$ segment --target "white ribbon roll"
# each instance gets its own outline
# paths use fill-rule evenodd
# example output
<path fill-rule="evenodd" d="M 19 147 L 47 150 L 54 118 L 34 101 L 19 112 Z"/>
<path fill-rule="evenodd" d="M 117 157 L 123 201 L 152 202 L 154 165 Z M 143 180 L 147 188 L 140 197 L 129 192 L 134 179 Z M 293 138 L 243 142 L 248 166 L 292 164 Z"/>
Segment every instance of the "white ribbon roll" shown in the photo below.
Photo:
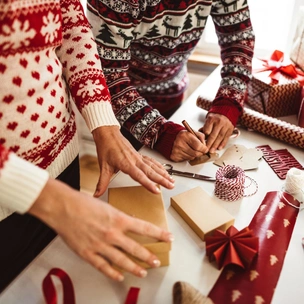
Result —
<path fill-rule="evenodd" d="M 304 170 L 301 170 L 297 168 L 292 168 L 287 172 L 286 179 L 284 189 L 286 192 L 290 194 L 297 200 L 301 203 L 304 203 Z"/>

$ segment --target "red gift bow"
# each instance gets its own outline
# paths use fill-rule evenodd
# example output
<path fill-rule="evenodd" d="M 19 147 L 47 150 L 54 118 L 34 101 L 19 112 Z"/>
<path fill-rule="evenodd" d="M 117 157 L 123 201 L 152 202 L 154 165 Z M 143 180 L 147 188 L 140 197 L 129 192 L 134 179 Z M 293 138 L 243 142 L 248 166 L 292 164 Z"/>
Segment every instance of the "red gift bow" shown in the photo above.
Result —
<path fill-rule="evenodd" d="M 259 239 L 253 235 L 252 231 L 247 227 L 239 231 L 233 226 L 231 226 L 227 229 L 226 233 L 220 230 L 215 230 L 214 235 L 205 237 L 206 245 L 206 252 L 209 257 L 210 261 L 216 260 L 219 269 L 229 264 L 234 264 L 239 266 L 244 269 L 249 266 L 256 255 L 258 251 L 259 243 Z"/>
<path fill-rule="evenodd" d="M 272 54 L 270 58 L 271 59 L 259 59 L 264 62 L 263 67 L 264 68 L 256 69 L 253 71 L 257 73 L 265 71 L 272 71 L 269 75 L 270 78 L 276 83 L 278 83 L 281 74 L 284 74 L 298 81 L 303 87 L 304 83 L 304 73 L 298 68 L 297 68 L 292 64 L 287 65 L 283 65 L 282 63 L 284 59 L 284 53 L 278 50 L 275 50 Z"/>

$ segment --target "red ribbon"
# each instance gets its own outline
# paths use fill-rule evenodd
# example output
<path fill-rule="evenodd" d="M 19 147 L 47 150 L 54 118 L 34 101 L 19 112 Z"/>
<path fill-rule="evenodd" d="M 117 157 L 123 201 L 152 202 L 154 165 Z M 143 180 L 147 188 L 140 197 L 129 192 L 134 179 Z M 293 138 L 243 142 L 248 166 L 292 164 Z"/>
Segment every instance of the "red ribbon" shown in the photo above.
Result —
<path fill-rule="evenodd" d="M 43 291 L 45 299 L 47 304 L 57 304 L 57 296 L 54 284 L 53 283 L 51 276 L 53 275 L 58 277 L 61 281 L 63 286 L 63 304 L 75 304 L 75 298 L 73 284 L 68 274 L 61 269 L 57 268 L 52 268 L 44 279 L 42 284 L 43 286 Z"/>
<path fill-rule="evenodd" d="M 75 304 L 75 297 L 73 284 L 68 274 L 61 269 L 57 268 L 52 268 L 49 272 L 44 279 L 42 284 L 44 297 L 47 304 L 57 304 L 57 297 L 56 290 L 54 284 L 52 280 L 52 275 L 57 277 L 61 280 L 63 287 L 63 304 Z M 124 304 L 136 304 L 138 297 L 140 289 L 136 287 L 130 287 L 127 297 Z"/>
<path fill-rule="evenodd" d="M 251 263 L 255 256 L 257 255 L 259 243 L 259 239 L 253 235 L 253 232 L 247 227 L 239 231 L 233 226 L 231 226 L 227 229 L 226 233 L 220 230 L 216 230 L 213 235 L 205 238 L 206 244 L 206 253 L 209 257 L 210 261 L 216 260 L 219 269 L 226 266 L 226 265 L 233 264 L 237 265 L 244 269 L 250 266 Z"/>
<path fill-rule="evenodd" d="M 136 287 L 131 287 L 129 290 L 126 300 L 124 304 L 136 304 L 137 302 L 138 297 L 140 289 Z"/>
<path fill-rule="evenodd" d="M 272 54 L 270 58 L 271 59 L 259 59 L 264 62 L 263 67 L 264 68 L 256 69 L 253 71 L 257 73 L 265 71 L 272 71 L 269 75 L 273 82 L 278 83 L 280 78 L 281 74 L 284 74 L 298 81 L 303 87 L 304 83 L 304 74 L 300 69 L 295 67 L 293 64 L 285 65 L 282 64 L 284 59 L 284 53 L 278 50 L 275 50 Z"/>

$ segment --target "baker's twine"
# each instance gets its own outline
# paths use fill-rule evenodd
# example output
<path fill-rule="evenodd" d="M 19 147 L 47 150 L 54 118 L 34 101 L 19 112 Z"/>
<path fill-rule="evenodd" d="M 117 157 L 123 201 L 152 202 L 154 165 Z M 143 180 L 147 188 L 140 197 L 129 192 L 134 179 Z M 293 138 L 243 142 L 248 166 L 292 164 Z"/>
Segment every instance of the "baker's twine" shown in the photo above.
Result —
<path fill-rule="evenodd" d="M 257 182 L 253 179 L 245 175 L 245 171 L 241 168 L 237 166 L 231 165 L 228 165 L 221 167 L 217 170 L 216 175 L 215 188 L 214 192 L 215 196 L 222 200 L 231 201 L 235 201 L 243 197 L 253 196 L 258 190 L 258 186 Z M 255 186 L 254 192 L 247 194 L 244 193 L 246 188 L 250 187 L 253 183 Z M 250 183 L 245 187 L 245 182 L 246 178 L 250 180 Z"/>

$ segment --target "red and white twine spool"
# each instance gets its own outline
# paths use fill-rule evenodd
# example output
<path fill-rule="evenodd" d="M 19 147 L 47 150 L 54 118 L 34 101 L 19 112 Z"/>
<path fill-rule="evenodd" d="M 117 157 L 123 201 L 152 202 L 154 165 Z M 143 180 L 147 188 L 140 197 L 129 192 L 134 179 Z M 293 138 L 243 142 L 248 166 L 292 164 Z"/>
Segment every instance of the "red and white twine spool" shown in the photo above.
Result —
<path fill-rule="evenodd" d="M 214 192 L 217 197 L 224 200 L 229 201 L 235 201 L 243 197 L 254 195 L 258 191 L 258 186 L 255 180 L 245 175 L 245 173 L 243 169 L 239 167 L 232 165 L 226 165 L 226 166 L 219 168 L 216 173 L 215 189 Z M 244 194 L 244 190 L 249 187 L 253 182 L 255 185 L 255 190 L 250 194 Z M 249 185 L 245 186 L 245 179 L 247 178 L 251 181 Z"/>

